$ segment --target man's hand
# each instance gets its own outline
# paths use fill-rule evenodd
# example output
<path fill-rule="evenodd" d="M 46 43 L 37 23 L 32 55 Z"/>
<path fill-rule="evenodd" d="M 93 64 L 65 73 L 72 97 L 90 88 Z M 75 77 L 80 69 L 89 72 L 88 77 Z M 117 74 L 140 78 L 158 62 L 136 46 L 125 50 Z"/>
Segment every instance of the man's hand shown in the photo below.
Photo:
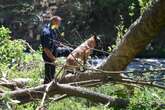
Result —
<path fill-rule="evenodd" d="M 44 51 L 51 61 L 53 62 L 57 59 L 56 58 L 48 48 L 44 48 Z"/>
<path fill-rule="evenodd" d="M 58 63 L 58 61 L 56 60 L 54 60 L 53 64 L 57 65 Z"/>

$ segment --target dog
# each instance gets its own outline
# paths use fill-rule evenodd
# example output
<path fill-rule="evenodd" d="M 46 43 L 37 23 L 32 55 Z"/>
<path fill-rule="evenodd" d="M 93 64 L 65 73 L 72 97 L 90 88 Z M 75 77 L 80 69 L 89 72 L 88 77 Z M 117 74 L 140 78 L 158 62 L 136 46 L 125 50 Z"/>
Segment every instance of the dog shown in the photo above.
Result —
<path fill-rule="evenodd" d="M 96 48 L 97 47 L 99 42 L 100 42 L 100 40 L 96 35 L 92 35 L 91 37 L 84 42 L 70 53 L 66 59 L 65 70 L 67 71 L 80 70 L 83 65 L 85 65 L 86 62 L 88 58 L 92 53 L 94 48 Z"/>

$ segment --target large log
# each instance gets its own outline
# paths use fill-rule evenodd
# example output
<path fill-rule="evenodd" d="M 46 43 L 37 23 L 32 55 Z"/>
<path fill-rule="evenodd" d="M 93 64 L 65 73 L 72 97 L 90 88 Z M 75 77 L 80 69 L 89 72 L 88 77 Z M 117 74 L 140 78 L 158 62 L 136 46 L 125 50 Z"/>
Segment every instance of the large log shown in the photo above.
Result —
<path fill-rule="evenodd" d="M 65 84 L 53 83 L 50 87 L 48 92 L 47 90 L 47 96 L 49 96 L 50 97 L 55 95 L 56 94 L 66 94 L 70 96 L 74 96 L 86 98 L 90 100 L 98 103 L 109 104 L 109 106 L 111 106 L 126 107 L 128 105 L 128 101 L 127 100 L 119 99 L 115 99 L 109 96 L 102 94 L 100 94 L 96 92 L 91 91 L 81 87 L 69 86 L 71 85 Z M 48 85 L 49 84 L 44 84 L 46 85 L 43 85 L 33 88 L 18 90 L 9 92 L 8 94 L 10 94 L 11 98 L 12 98 L 21 102 L 22 103 L 26 103 L 32 101 L 36 101 L 34 100 L 40 99 L 42 98 L 45 90 Z M 0 93 L 0 97 L 5 96 L 5 93 Z"/>

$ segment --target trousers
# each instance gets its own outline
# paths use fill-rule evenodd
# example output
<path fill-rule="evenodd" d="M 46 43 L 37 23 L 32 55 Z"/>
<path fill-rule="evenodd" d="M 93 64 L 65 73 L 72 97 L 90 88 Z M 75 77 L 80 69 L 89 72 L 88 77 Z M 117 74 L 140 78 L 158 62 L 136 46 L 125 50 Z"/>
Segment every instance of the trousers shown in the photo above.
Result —
<path fill-rule="evenodd" d="M 44 51 L 42 55 L 45 63 L 45 73 L 44 84 L 46 84 L 50 82 L 50 81 L 54 79 L 55 76 L 54 76 L 56 72 L 56 65 L 54 65 L 52 61 L 48 58 L 45 52 Z M 66 57 L 71 53 L 73 49 L 69 48 L 59 47 L 58 48 L 57 47 L 53 53 L 54 56 L 57 57 Z"/>

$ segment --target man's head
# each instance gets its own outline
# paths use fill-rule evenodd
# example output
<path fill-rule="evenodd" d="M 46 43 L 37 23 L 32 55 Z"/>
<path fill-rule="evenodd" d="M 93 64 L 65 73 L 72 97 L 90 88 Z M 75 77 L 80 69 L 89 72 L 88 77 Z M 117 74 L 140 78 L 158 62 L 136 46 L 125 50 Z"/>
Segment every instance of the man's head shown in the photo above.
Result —
<path fill-rule="evenodd" d="M 62 18 L 58 16 L 53 16 L 50 21 L 51 21 L 51 28 L 54 29 L 58 29 L 61 24 Z"/>

